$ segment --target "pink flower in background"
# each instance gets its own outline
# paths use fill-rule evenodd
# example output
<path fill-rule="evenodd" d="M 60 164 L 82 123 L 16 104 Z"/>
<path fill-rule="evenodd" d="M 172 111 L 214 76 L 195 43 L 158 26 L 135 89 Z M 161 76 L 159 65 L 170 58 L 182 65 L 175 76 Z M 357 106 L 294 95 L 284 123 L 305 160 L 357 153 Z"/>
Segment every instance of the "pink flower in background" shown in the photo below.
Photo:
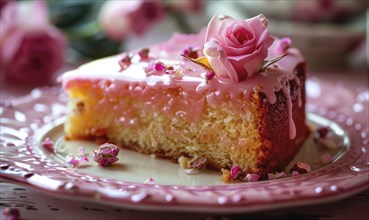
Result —
<path fill-rule="evenodd" d="M 268 53 L 268 49 L 274 41 L 274 39 L 269 33 L 267 29 L 267 19 L 262 15 L 260 15 L 246 20 L 233 18 L 228 16 L 215 16 L 208 24 L 204 48 L 204 53 L 207 58 L 210 65 L 217 75 L 231 78 L 235 83 L 249 78 L 255 73 L 259 71 Z"/>
<path fill-rule="evenodd" d="M 201 11 L 204 7 L 205 0 L 172 0 L 170 1 L 168 1 L 168 6 L 175 11 L 192 12 L 197 12 Z"/>
<path fill-rule="evenodd" d="M 131 32 L 138 34 L 142 34 L 153 24 L 164 17 L 165 13 L 164 9 L 159 0 L 138 0 L 134 1 L 106 1 L 102 7 L 99 14 L 99 18 L 100 24 L 104 32 L 110 37 L 115 40 L 121 41 Z"/>
<path fill-rule="evenodd" d="M 31 2 L 9 2 L 2 10 L 0 24 L 0 46 L 1 62 L 0 71 L 4 76 L 7 81 L 12 82 L 34 84 L 43 84 L 51 82 L 55 73 L 64 63 L 64 51 L 66 44 L 64 36 L 55 28 L 48 23 L 48 11 L 44 1 L 33 1 Z"/>

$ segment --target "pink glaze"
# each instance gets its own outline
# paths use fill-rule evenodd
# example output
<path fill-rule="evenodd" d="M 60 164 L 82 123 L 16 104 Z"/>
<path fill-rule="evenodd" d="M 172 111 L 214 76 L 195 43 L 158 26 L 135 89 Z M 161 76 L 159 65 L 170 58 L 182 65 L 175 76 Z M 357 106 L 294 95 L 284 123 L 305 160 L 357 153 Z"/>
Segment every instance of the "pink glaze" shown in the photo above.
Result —
<path fill-rule="evenodd" d="M 237 100 L 240 94 L 247 98 L 255 88 L 264 93 L 271 104 L 275 103 L 277 99 L 275 92 L 282 90 L 287 99 L 290 139 L 295 138 L 296 130 L 292 117 L 292 100 L 289 87 L 289 80 L 294 80 L 299 85 L 299 80 L 294 74 L 296 66 L 305 60 L 296 48 L 288 48 L 286 56 L 261 72 L 246 80 L 237 83 L 228 78 L 216 76 L 210 80 L 205 80 L 206 69 L 185 59 L 180 55 L 184 49 L 190 46 L 194 48 L 203 48 L 205 31 L 197 35 L 188 35 L 176 34 L 167 42 L 152 46 L 147 60 L 142 61 L 136 51 L 132 52 L 132 64 L 121 72 L 118 63 L 121 56 L 115 56 L 102 59 L 83 65 L 77 69 L 66 73 L 59 79 L 66 90 L 83 82 L 90 82 L 95 86 L 101 88 L 107 97 L 123 97 L 127 95 L 141 99 L 147 104 L 147 108 L 168 113 L 194 121 L 199 121 L 206 103 L 213 107 L 217 107 L 227 96 L 233 104 L 233 111 L 248 108 Z M 145 69 L 151 61 L 159 61 L 180 71 L 181 77 L 172 77 L 168 74 L 146 75 Z M 121 118 L 116 119 L 130 126 L 135 125 L 134 118 L 135 112 L 131 111 L 126 107 Z M 276 43 L 274 43 L 269 50 L 268 61 L 279 56 L 275 51 Z M 173 94 L 168 94 L 168 88 L 179 88 L 181 98 Z M 100 100 L 101 107 L 109 107 L 112 102 L 108 100 Z M 302 107 L 301 90 L 298 94 L 299 107 Z M 204 56 L 200 51 L 198 56 Z"/>

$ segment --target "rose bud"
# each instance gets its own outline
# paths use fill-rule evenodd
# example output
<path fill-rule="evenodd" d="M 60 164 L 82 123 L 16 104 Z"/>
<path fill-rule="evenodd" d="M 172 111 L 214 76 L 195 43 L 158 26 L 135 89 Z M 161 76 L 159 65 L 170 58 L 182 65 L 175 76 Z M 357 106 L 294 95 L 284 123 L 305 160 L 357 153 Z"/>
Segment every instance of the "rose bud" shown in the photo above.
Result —
<path fill-rule="evenodd" d="M 107 143 L 100 145 L 98 150 L 94 150 L 93 153 L 93 160 L 97 162 L 99 166 L 100 166 L 104 167 L 109 166 L 119 160 L 119 158 L 117 158 L 117 156 L 119 152 L 119 147 L 116 146 L 116 145 L 108 143 Z"/>
<path fill-rule="evenodd" d="M 33 1 L 31 2 L 10 2 L 6 4 L 1 13 L 0 38 L 0 57 L 1 61 L 0 72 L 6 81 L 16 83 L 39 84 L 50 84 L 54 78 L 53 76 L 56 72 L 64 64 L 64 53 L 66 41 L 63 35 L 55 28 L 49 24 L 47 7 L 43 1 Z"/>
<path fill-rule="evenodd" d="M 158 0 L 147 1 L 143 0 L 127 1 L 114 1 L 110 0 L 105 2 L 102 7 L 99 13 L 99 21 L 102 29 L 108 36 L 114 40 L 119 41 L 123 40 L 124 38 L 132 32 L 136 34 L 141 34 L 147 31 L 148 28 L 163 17 L 165 13 L 164 9 L 161 4 Z"/>

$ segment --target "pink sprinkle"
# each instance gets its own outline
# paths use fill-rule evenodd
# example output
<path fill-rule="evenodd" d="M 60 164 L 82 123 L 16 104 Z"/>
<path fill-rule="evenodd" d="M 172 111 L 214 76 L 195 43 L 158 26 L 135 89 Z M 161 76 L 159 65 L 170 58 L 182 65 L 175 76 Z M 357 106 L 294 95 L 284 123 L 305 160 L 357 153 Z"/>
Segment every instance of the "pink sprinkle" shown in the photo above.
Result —
<path fill-rule="evenodd" d="M 118 62 L 119 66 L 120 64 L 121 70 L 119 71 L 122 71 L 126 69 L 130 66 L 132 62 L 131 63 L 131 58 L 128 54 L 124 54 L 120 60 Z"/>
<path fill-rule="evenodd" d="M 268 179 L 271 180 L 281 178 L 286 177 L 286 174 L 283 172 L 278 173 L 278 172 L 276 173 L 268 173 Z"/>
<path fill-rule="evenodd" d="M 16 208 L 10 208 L 8 207 L 3 210 L 3 215 L 7 217 L 7 220 L 18 220 L 20 216 L 20 211 Z"/>
<path fill-rule="evenodd" d="M 160 62 L 156 62 L 154 65 L 154 69 L 157 71 L 164 71 L 166 68 L 167 67 L 163 64 L 165 63 L 163 63 L 159 61 Z"/>
<path fill-rule="evenodd" d="M 147 184 L 155 184 L 156 182 L 154 178 L 149 178 L 145 180 L 144 183 Z"/>
<path fill-rule="evenodd" d="M 198 54 L 197 50 L 192 48 L 193 47 L 187 47 L 187 48 L 183 50 L 182 54 L 187 56 L 188 57 L 192 58 L 193 59 L 197 59 L 199 57 Z"/>
<path fill-rule="evenodd" d="M 248 182 L 256 182 L 259 180 L 260 176 L 257 174 L 250 174 L 250 173 L 246 175 L 246 180 L 247 178 Z"/>
<path fill-rule="evenodd" d="M 140 55 L 141 60 L 147 60 L 149 58 L 148 53 L 149 55 L 149 50 L 148 48 L 145 48 L 141 49 L 138 53 L 139 57 Z"/>
<path fill-rule="evenodd" d="M 74 167 L 77 167 L 78 166 L 80 161 L 79 162 L 79 158 L 78 160 L 74 155 L 70 154 L 71 155 L 67 155 L 65 161 L 66 159 L 66 162 Z"/>
<path fill-rule="evenodd" d="M 275 52 L 279 54 L 283 54 L 287 52 L 287 49 L 291 47 L 292 42 L 290 38 L 284 37 L 286 38 L 281 38 L 277 43 L 275 50 Z"/>
<path fill-rule="evenodd" d="M 155 62 L 150 62 L 146 68 L 145 69 L 146 74 L 150 75 L 154 74 L 159 75 L 163 75 L 165 71 L 167 68 L 164 63 L 163 63 L 159 61 L 153 61 Z"/>
<path fill-rule="evenodd" d="M 316 130 L 318 137 L 319 138 L 325 138 L 327 135 L 329 131 L 329 128 L 327 127 L 322 127 Z"/>
<path fill-rule="evenodd" d="M 325 153 L 321 155 L 319 161 L 320 159 L 320 164 L 321 162 L 324 166 L 325 165 L 332 162 L 332 157 L 329 153 Z"/>
<path fill-rule="evenodd" d="M 50 152 L 54 152 L 54 144 L 52 140 L 47 137 L 41 144 L 43 148 L 44 148 Z"/>
<path fill-rule="evenodd" d="M 230 172 L 231 176 L 234 180 L 238 178 L 239 174 L 243 173 L 242 172 L 241 168 L 239 166 L 235 165 L 234 164 L 231 168 Z"/>
<path fill-rule="evenodd" d="M 299 172 L 297 171 L 292 171 L 292 176 L 298 176 L 299 174 Z"/>
<path fill-rule="evenodd" d="M 206 71 L 205 77 L 206 81 L 213 79 L 215 76 L 215 72 L 211 70 L 210 69 L 207 73 Z"/>

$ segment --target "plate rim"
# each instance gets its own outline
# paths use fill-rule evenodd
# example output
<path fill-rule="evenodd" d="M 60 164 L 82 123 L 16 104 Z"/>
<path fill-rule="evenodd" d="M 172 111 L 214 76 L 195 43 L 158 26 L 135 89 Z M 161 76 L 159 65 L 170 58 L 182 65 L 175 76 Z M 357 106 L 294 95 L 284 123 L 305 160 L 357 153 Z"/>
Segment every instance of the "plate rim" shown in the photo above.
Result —
<path fill-rule="evenodd" d="M 4 161 L 4 157 L 0 158 L 0 176 L 32 187 L 47 193 L 56 194 L 72 199 L 80 199 L 93 198 L 94 202 L 109 204 L 116 206 L 134 209 L 145 210 L 186 211 L 201 212 L 232 213 L 245 212 L 301 205 L 316 204 L 332 201 L 352 195 L 365 189 L 369 188 L 369 181 L 368 172 L 364 170 L 364 175 L 358 176 L 354 179 L 356 182 L 347 188 L 337 188 L 335 189 L 323 188 L 321 192 L 307 197 L 301 196 L 297 198 L 301 201 L 298 201 L 289 197 L 290 201 L 284 199 L 270 202 L 261 201 L 263 202 L 246 203 L 247 199 L 239 198 L 236 194 L 231 197 L 224 196 L 221 192 L 217 192 L 213 196 L 216 202 L 208 203 L 203 200 L 197 203 L 189 202 L 188 198 L 184 201 L 176 201 L 178 195 L 173 195 L 173 191 L 183 190 L 197 193 L 200 192 L 209 192 L 209 188 L 216 189 L 215 191 L 226 191 L 233 190 L 243 184 L 239 184 L 212 186 L 182 186 L 178 187 L 165 185 L 166 186 L 141 184 L 137 183 L 136 187 L 132 187 L 132 183 L 126 186 L 128 191 L 124 191 L 122 195 L 123 197 L 117 198 L 111 194 L 111 191 L 97 191 L 91 188 L 91 186 L 77 187 L 75 185 L 59 181 L 56 188 L 50 188 L 50 186 L 40 185 L 37 179 L 39 174 L 32 172 L 26 170 L 20 166 L 8 164 Z M 35 89 L 28 95 L 12 101 L 11 103 L 1 103 L 0 107 L 4 109 L 16 108 L 23 104 L 32 102 L 42 97 L 42 95 L 49 94 L 55 95 L 61 91 L 59 87 L 49 87 Z M 153 195 L 159 190 L 169 190 L 165 188 L 172 188 L 169 193 L 161 196 L 160 200 Z M 273 182 L 278 185 L 281 182 L 287 182 L 280 179 Z M 246 184 L 263 185 L 263 182 L 248 183 Z M 366 145 L 362 148 L 367 150 L 364 154 L 368 155 L 368 145 Z M 57 100 L 60 104 L 64 102 L 65 97 Z M 54 121 L 62 115 L 56 115 Z M 124 192 L 128 196 L 123 196 Z M 30 138 L 31 134 L 26 138 Z M 270 183 L 273 181 L 266 181 Z M 212 208 L 217 207 L 217 209 Z"/>

